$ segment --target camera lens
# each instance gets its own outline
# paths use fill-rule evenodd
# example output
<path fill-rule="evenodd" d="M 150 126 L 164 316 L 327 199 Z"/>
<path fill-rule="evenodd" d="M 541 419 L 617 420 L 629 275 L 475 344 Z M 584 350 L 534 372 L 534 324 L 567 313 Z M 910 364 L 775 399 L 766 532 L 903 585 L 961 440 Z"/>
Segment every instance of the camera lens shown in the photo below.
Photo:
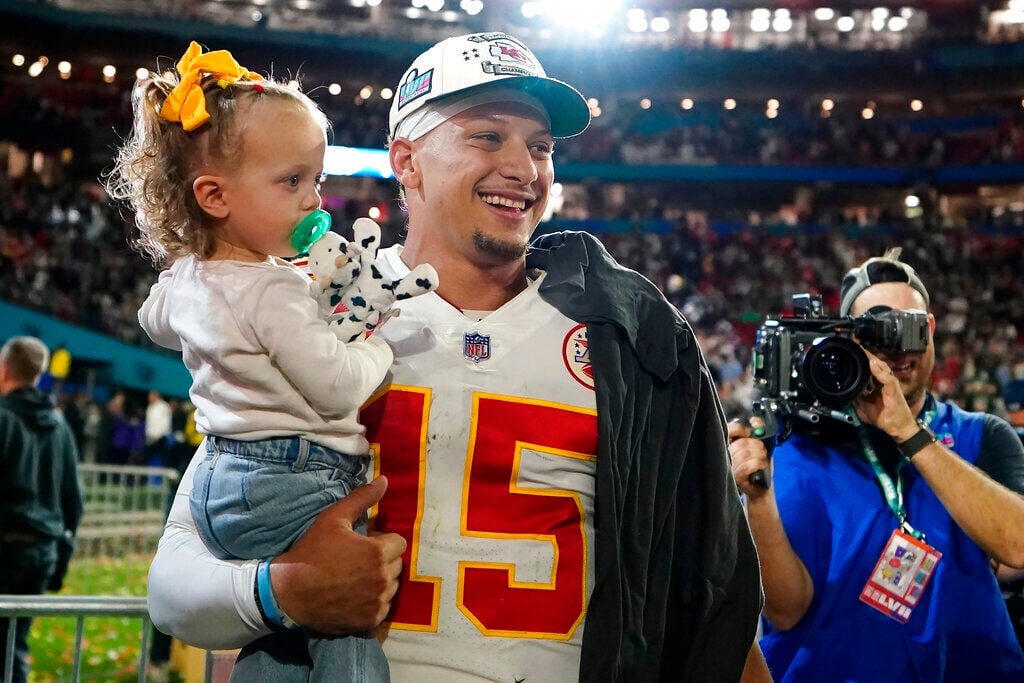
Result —
<path fill-rule="evenodd" d="M 822 404 L 834 408 L 842 408 L 860 394 L 870 377 L 870 371 L 866 355 L 854 341 L 843 337 L 822 337 L 814 342 L 805 352 L 801 367 L 801 373 L 806 387 Z"/>

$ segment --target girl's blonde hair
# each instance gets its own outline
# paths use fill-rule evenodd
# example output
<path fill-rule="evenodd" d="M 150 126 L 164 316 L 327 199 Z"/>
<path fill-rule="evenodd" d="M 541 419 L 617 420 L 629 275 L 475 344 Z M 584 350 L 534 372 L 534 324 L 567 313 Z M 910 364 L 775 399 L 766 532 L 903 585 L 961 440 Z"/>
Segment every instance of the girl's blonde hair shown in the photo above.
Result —
<path fill-rule="evenodd" d="M 307 109 L 325 131 L 330 128 L 327 118 L 315 103 L 296 89 L 270 80 L 243 80 L 227 83 L 212 74 L 200 82 L 210 119 L 194 130 L 185 130 L 181 122 L 167 120 L 159 114 L 168 96 L 181 80 L 176 76 L 155 75 L 137 84 L 132 95 L 134 122 L 130 135 L 118 149 L 113 169 L 103 178 L 107 192 L 113 199 L 122 201 L 134 211 L 134 223 L 138 231 L 130 239 L 131 244 L 161 267 L 188 253 L 204 259 L 212 254 L 215 244 L 212 232 L 213 219 L 201 209 L 193 193 L 193 183 L 208 162 L 231 162 L 238 153 L 243 125 L 239 115 L 247 110 L 242 104 L 251 105 L 265 97 L 292 102 Z"/>

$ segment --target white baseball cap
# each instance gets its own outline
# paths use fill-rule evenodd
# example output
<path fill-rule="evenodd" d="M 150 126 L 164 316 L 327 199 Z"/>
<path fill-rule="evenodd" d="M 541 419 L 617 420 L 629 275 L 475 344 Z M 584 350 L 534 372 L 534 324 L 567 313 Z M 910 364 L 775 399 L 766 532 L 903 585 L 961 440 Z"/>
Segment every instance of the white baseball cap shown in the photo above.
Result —
<path fill-rule="evenodd" d="M 389 132 L 393 138 L 400 123 L 410 115 L 428 104 L 439 100 L 477 94 L 482 89 L 513 89 L 525 92 L 543 106 L 550 122 L 551 134 L 557 138 L 571 137 L 584 131 L 590 122 L 589 106 L 580 92 L 564 82 L 548 77 L 533 52 L 520 41 L 503 32 L 471 34 L 449 38 L 438 43 L 417 57 L 401 79 L 392 102 L 389 118 Z"/>

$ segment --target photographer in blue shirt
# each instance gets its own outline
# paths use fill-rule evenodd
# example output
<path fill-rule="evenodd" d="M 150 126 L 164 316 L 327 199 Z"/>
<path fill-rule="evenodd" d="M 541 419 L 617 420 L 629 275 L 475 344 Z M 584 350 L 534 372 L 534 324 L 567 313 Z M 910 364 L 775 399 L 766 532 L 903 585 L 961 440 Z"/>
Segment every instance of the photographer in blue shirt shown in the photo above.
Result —
<path fill-rule="evenodd" d="M 740 424 L 729 426 L 734 479 L 747 498 L 749 521 L 761 561 L 765 595 L 763 651 L 776 681 L 919 681 L 923 683 L 1024 680 L 1024 660 L 1001 597 L 996 574 L 1024 564 L 1024 449 L 1009 424 L 993 415 L 967 412 L 936 399 L 927 391 L 934 366 L 934 316 L 928 313 L 927 343 L 923 351 L 883 349 L 864 343 L 871 381 L 837 419 L 806 420 L 784 416 L 793 432 L 775 446 L 770 462 L 765 445 Z M 928 312 L 929 295 L 914 269 L 900 261 L 897 248 L 850 271 L 841 283 L 841 317 L 888 310 Z M 751 474 L 769 471 L 769 487 L 751 483 Z"/>

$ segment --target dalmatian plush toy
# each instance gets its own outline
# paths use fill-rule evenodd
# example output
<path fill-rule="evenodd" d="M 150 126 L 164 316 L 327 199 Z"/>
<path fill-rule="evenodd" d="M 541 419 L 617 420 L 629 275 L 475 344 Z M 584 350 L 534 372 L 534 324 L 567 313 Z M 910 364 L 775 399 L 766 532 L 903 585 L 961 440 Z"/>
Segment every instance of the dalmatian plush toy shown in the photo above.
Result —
<path fill-rule="evenodd" d="M 317 299 L 322 313 L 328 318 L 330 326 L 340 340 L 347 343 L 364 336 L 389 318 L 398 315 L 398 310 L 392 310 L 393 303 L 437 289 L 439 280 L 435 269 L 428 264 L 420 264 L 404 277 L 394 280 L 385 278 L 378 264 L 377 255 L 381 239 L 379 226 L 369 218 L 358 218 L 353 225 L 354 237 L 350 243 L 336 233 L 328 232 L 309 249 L 309 268 L 316 279 L 311 285 L 313 297 Z"/>

